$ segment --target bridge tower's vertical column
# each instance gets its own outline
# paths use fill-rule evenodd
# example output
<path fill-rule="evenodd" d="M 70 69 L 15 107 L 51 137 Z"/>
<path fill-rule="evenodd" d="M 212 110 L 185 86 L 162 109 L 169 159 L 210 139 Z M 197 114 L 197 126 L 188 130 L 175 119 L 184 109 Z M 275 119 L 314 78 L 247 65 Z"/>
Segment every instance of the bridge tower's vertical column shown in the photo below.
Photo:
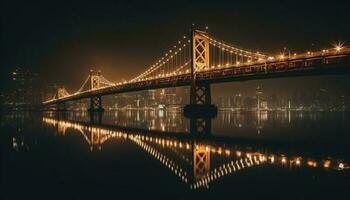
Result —
<path fill-rule="evenodd" d="M 92 70 L 90 70 L 90 89 L 93 94 L 94 90 L 95 90 L 100 88 L 101 72 L 100 71 L 96 72 Z M 95 95 L 90 97 L 90 106 L 89 111 L 96 111 L 100 112 L 105 110 L 103 108 L 102 105 L 102 99 L 101 95 Z"/>
<path fill-rule="evenodd" d="M 59 99 L 65 96 L 65 91 L 66 91 L 64 87 L 59 87 L 57 90 L 56 98 L 57 97 Z M 56 109 L 58 111 L 64 111 L 68 110 L 66 108 L 66 103 L 64 102 L 58 102 L 56 106 L 57 106 Z"/>
<path fill-rule="evenodd" d="M 198 144 L 194 142 L 193 149 L 193 178 L 194 178 L 193 182 L 194 182 L 198 181 L 206 176 L 210 171 L 210 155 L 211 153 L 209 147 L 203 146 L 205 145 Z"/>
<path fill-rule="evenodd" d="M 191 44 L 192 48 L 191 59 L 192 59 L 191 66 L 191 74 L 190 97 L 190 104 L 184 107 L 184 114 L 186 117 L 191 118 L 191 132 L 196 133 L 210 133 L 211 123 L 210 117 L 211 118 L 217 115 L 217 107 L 211 103 L 211 92 L 210 83 L 203 80 L 199 80 L 199 72 L 204 69 L 209 68 L 210 64 L 209 55 L 210 48 L 209 38 L 206 33 L 198 30 L 192 30 L 192 35 Z"/>
<path fill-rule="evenodd" d="M 96 72 L 92 70 L 90 70 L 90 89 L 92 90 L 99 89 L 100 87 L 100 83 L 101 73 L 100 71 Z"/>
<path fill-rule="evenodd" d="M 203 36 L 204 32 L 199 32 L 193 29 L 192 34 L 192 53 L 191 58 L 192 56 L 191 69 L 191 76 L 192 74 L 191 86 L 190 103 L 194 105 L 199 104 L 210 104 L 210 85 L 208 84 L 199 84 L 197 81 L 197 73 L 201 70 L 206 69 L 204 68 L 209 67 L 209 39 Z"/>

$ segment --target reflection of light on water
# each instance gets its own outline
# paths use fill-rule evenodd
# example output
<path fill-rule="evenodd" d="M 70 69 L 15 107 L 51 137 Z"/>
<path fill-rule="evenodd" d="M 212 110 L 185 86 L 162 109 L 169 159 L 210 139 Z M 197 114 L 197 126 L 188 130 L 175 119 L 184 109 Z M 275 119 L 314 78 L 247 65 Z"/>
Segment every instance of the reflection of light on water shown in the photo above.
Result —
<path fill-rule="evenodd" d="M 288 114 L 288 121 L 290 125 L 291 122 L 291 113 L 289 109 Z"/>
<path fill-rule="evenodd" d="M 160 118 L 163 118 L 164 116 L 164 110 L 159 110 L 158 114 Z"/>
<path fill-rule="evenodd" d="M 114 113 L 114 117 L 118 118 L 116 117 L 118 117 L 118 112 L 116 110 Z"/>
<path fill-rule="evenodd" d="M 98 150 L 106 140 L 115 139 L 131 140 L 151 155 L 175 174 L 192 189 L 203 188 L 208 188 L 210 183 L 230 174 L 250 167 L 264 165 L 262 164 L 278 165 L 291 168 L 304 166 L 305 167 L 341 170 L 349 169 L 349 164 L 339 160 L 327 158 L 328 159 L 317 159 L 299 156 L 289 156 L 279 153 L 269 153 L 265 150 L 260 152 L 245 148 L 240 148 L 236 146 L 229 146 L 226 144 L 213 144 L 195 143 L 194 147 L 190 144 L 194 142 L 190 139 L 171 138 L 164 136 L 160 136 L 146 135 L 134 133 L 129 134 L 111 129 L 96 127 L 86 126 L 76 123 L 65 121 L 60 121 L 48 118 L 43 118 L 43 122 L 56 126 L 62 126 L 64 129 L 71 128 L 78 130 L 82 134 L 90 146 L 99 145 Z M 225 160 L 230 159 L 232 160 L 211 170 L 211 163 L 207 159 L 205 171 L 202 171 L 190 184 L 188 175 L 192 172 L 187 172 L 182 168 L 172 159 L 155 148 L 168 149 L 173 151 L 176 149 L 183 149 L 178 153 L 185 151 L 189 153 L 193 152 L 198 154 L 207 155 L 207 158 L 215 156 L 225 157 Z M 18 146 L 16 139 L 13 139 L 13 146 Z M 185 161 L 187 159 L 183 153 L 182 157 Z"/>

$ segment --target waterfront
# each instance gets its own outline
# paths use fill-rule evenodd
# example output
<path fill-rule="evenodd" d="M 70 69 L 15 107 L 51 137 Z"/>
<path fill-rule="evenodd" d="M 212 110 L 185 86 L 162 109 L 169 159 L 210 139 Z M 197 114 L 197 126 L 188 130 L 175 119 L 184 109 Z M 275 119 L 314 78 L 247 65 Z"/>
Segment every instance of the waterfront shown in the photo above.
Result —
<path fill-rule="evenodd" d="M 350 183 L 349 166 L 350 157 L 349 144 L 350 112 L 219 112 L 218 117 L 212 120 L 210 135 L 197 135 L 191 132 L 190 121 L 177 112 L 168 112 L 164 110 L 155 111 L 119 111 L 107 112 L 91 121 L 91 116 L 85 112 L 48 112 L 44 113 L 14 112 L 1 115 L 2 167 L 2 193 L 3 199 L 35 198 L 40 199 L 95 199 L 111 197 L 132 199 L 137 198 L 154 199 L 241 198 L 250 199 L 263 198 L 286 199 L 329 199 L 348 196 Z"/>

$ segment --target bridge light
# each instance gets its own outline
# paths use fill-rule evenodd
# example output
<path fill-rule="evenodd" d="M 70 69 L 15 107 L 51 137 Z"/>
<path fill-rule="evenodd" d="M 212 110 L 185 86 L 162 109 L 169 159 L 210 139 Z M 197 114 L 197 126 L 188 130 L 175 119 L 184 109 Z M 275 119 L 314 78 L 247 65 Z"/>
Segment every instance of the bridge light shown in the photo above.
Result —
<path fill-rule="evenodd" d="M 344 43 L 342 42 L 338 42 L 338 43 L 333 45 L 335 50 L 337 51 L 335 52 L 340 52 L 343 48 L 344 47 Z"/>
<path fill-rule="evenodd" d="M 337 52 L 340 52 L 342 49 L 342 47 L 340 46 L 336 46 L 335 48 Z"/>

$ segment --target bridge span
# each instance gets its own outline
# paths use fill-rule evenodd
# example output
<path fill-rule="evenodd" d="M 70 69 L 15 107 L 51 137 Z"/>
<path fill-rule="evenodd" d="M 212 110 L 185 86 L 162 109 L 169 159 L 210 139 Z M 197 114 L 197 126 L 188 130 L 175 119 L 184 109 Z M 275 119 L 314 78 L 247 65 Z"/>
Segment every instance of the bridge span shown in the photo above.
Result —
<path fill-rule="evenodd" d="M 101 73 L 92 71 L 78 91 L 71 94 L 66 91 L 64 87 L 58 89 L 57 93 L 53 98 L 42 103 L 44 107 L 56 106 L 57 110 L 65 109 L 65 103 L 71 101 L 87 98 L 90 98 L 90 111 L 103 111 L 102 96 L 128 92 L 172 87 L 191 86 L 189 113 L 216 113 L 216 107 L 211 104 L 211 84 L 226 82 L 275 78 L 317 75 L 344 74 L 350 72 L 350 49 L 341 45 L 315 52 L 308 52 L 301 54 L 288 54 L 282 53 L 279 55 L 273 56 L 257 52 L 254 52 L 241 49 L 214 38 L 205 32 L 197 30 L 193 30 L 189 36 L 185 36 L 171 49 L 165 53 L 163 57 L 145 71 L 131 80 L 117 83 L 110 81 L 103 77 Z"/>

